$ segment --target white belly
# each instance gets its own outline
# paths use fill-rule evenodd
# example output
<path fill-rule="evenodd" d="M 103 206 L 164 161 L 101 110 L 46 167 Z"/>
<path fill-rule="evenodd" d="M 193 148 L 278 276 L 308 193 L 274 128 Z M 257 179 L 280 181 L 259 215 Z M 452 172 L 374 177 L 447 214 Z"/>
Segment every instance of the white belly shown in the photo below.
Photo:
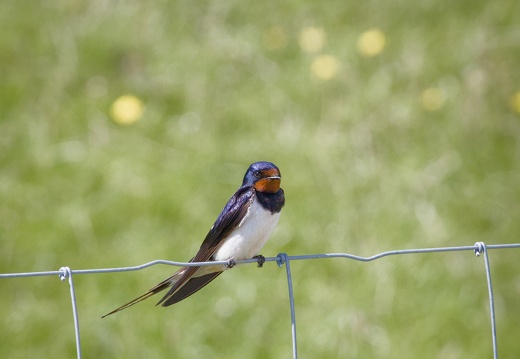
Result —
<path fill-rule="evenodd" d="M 237 260 L 249 259 L 258 254 L 269 238 L 279 220 L 280 212 L 272 214 L 261 206 L 255 198 L 248 212 L 238 228 L 236 228 L 214 255 L 214 260 L 221 261 L 232 259 Z"/>

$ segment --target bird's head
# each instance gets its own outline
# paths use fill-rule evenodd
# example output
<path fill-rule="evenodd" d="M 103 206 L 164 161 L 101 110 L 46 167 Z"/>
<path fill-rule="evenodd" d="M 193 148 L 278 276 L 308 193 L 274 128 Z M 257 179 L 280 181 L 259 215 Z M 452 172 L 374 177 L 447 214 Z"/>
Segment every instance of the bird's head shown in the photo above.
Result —
<path fill-rule="evenodd" d="M 242 187 L 250 186 L 254 187 L 256 191 L 267 193 L 276 193 L 280 189 L 281 175 L 279 169 L 273 163 L 267 162 L 256 162 L 251 164 L 246 173 L 244 177 Z"/>

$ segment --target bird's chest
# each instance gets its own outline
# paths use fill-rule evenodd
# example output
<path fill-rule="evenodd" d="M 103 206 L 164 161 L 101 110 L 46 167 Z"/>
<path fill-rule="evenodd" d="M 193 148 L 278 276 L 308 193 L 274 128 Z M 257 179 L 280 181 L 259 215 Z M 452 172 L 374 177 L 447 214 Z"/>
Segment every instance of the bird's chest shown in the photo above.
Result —
<path fill-rule="evenodd" d="M 238 227 L 233 231 L 214 255 L 214 259 L 219 261 L 232 259 L 237 260 L 249 259 L 258 254 L 258 253 L 265 244 L 278 222 L 280 213 L 272 213 L 261 206 L 255 197 L 248 212 Z"/>

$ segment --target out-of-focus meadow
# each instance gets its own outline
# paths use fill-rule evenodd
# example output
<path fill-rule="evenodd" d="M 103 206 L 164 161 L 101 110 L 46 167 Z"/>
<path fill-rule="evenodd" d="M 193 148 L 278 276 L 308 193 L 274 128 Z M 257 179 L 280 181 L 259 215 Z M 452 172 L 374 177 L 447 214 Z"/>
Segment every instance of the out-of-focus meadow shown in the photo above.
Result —
<path fill-rule="evenodd" d="M 519 242 L 520 222 L 520 2 L 516 0 L 478 1 L 269 1 L 96 1 L 0 2 L 0 273 L 56 270 L 65 265 L 77 269 L 136 265 L 156 259 L 189 261 L 228 198 L 238 188 L 248 164 L 261 159 L 275 162 L 282 171 L 286 202 L 278 227 L 262 255 L 346 252 L 366 256 L 392 249 Z M 469 252 L 388 257 L 368 264 L 342 259 L 292 262 L 299 348 L 301 358 L 490 358 L 492 352 L 484 262 Z M 290 318 L 285 271 L 271 262 L 259 269 L 249 264 L 229 271 L 193 297 L 167 309 L 154 306 L 157 297 L 103 320 L 100 316 L 147 290 L 176 269 L 160 265 L 138 272 L 75 276 L 84 358 L 286 358 L 291 356 Z M 0 358 L 74 358 L 74 333 L 68 285 L 55 277 L 0 279 Z M 520 250 L 498 250 L 489 252 L 496 299 L 499 352 L 502 358 L 516 358 L 520 352 L 518 321 L 520 317 Z"/>

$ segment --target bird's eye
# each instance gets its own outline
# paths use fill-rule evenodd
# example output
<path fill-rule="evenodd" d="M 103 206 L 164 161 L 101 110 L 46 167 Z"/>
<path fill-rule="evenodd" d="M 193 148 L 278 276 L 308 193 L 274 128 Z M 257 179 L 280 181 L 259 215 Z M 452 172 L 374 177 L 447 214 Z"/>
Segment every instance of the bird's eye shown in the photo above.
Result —
<path fill-rule="evenodd" d="M 254 170 L 253 175 L 255 178 L 260 178 L 261 176 L 261 172 L 259 171 L 255 171 Z"/>

